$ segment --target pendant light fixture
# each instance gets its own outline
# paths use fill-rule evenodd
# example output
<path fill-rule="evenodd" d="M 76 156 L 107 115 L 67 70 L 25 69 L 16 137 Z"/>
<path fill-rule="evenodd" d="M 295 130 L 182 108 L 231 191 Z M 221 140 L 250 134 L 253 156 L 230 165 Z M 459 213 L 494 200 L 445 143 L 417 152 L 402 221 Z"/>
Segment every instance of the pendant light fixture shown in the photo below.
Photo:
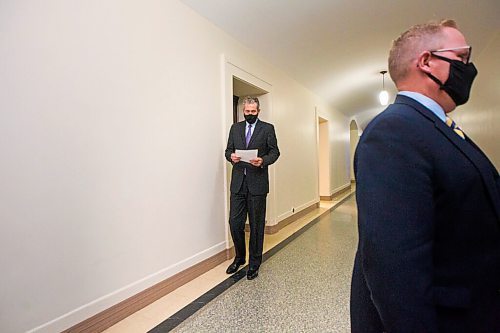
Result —
<path fill-rule="evenodd" d="M 385 89 L 385 74 L 388 72 L 385 70 L 381 71 L 380 74 L 382 74 L 383 85 L 382 90 L 379 94 L 379 100 L 382 106 L 384 106 L 388 104 L 389 99 L 389 95 L 387 91 Z"/>

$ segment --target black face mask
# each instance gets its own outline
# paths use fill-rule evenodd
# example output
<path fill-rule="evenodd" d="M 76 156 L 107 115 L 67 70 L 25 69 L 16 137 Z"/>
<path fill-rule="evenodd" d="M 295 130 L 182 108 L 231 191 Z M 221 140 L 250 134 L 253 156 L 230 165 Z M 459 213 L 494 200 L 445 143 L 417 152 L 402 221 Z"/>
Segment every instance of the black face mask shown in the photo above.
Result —
<path fill-rule="evenodd" d="M 463 61 L 446 58 L 435 54 L 431 54 L 435 57 L 450 63 L 449 76 L 447 80 L 444 84 L 441 81 L 431 74 L 427 73 L 428 76 L 439 85 L 441 90 L 443 90 L 450 96 L 457 106 L 465 104 L 468 101 L 473 81 L 478 72 L 473 63 L 464 64 Z"/>
<path fill-rule="evenodd" d="M 254 122 L 256 121 L 258 116 L 253 114 L 245 114 L 244 117 L 246 121 L 250 124 L 256 123 Z"/>

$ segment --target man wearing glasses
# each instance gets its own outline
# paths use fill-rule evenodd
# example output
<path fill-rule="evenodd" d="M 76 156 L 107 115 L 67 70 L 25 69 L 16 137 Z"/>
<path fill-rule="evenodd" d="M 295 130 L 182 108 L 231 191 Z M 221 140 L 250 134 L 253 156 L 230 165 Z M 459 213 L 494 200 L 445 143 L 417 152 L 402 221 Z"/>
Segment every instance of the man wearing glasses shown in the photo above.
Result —
<path fill-rule="evenodd" d="M 251 280 L 257 277 L 262 258 L 266 209 L 266 198 L 269 191 L 268 166 L 276 162 L 280 154 L 273 125 L 257 119 L 260 111 L 260 104 L 257 97 L 246 97 L 243 101 L 243 112 L 245 120 L 232 125 L 229 134 L 225 157 L 233 165 L 230 189 L 230 215 L 229 220 L 231 235 L 234 243 L 236 256 L 233 262 L 227 269 L 226 274 L 234 274 L 246 260 L 245 231 L 245 223 L 248 214 L 250 228 L 249 251 L 249 266 L 246 279 Z M 239 156 L 237 150 L 257 150 L 257 156 L 246 162 Z"/>
<path fill-rule="evenodd" d="M 458 106 L 466 103 L 477 71 L 471 60 L 471 48 L 453 20 L 414 26 L 394 41 L 389 56 L 389 72 L 399 91 L 394 103 L 372 121 L 365 130 L 358 145 L 355 157 L 357 188 L 359 243 L 355 261 L 351 290 L 351 328 L 354 333 L 377 332 L 500 332 L 500 182 L 497 170 L 480 149 L 447 115 Z"/>

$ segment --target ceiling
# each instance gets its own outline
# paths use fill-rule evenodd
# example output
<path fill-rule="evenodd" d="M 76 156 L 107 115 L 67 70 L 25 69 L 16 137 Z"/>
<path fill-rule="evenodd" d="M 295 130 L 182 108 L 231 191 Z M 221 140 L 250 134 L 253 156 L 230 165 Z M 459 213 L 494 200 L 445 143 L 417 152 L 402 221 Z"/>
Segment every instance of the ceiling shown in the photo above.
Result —
<path fill-rule="evenodd" d="M 379 108 L 378 95 L 382 85 L 381 70 L 386 70 L 388 53 L 392 41 L 411 25 L 444 18 L 454 18 L 473 48 L 473 60 L 479 57 L 499 57 L 495 55 L 481 53 L 500 31 L 500 0 L 419 0 L 413 1 L 397 0 L 201 0 L 180 0 L 187 5 L 272 63 L 328 102 L 331 106 L 350 117 L 360 113 Z M 386 84 L 392 99 L 396 92 L 391 79 L 386 75 Z"/>
<path fill-rule="evenodd" d="M 240 97 L 249 96 L 259 96 L 266 93 L 268 92 L 258 87 L 252 85 L 235 77 L 233 77 L 233 94 Z"/>

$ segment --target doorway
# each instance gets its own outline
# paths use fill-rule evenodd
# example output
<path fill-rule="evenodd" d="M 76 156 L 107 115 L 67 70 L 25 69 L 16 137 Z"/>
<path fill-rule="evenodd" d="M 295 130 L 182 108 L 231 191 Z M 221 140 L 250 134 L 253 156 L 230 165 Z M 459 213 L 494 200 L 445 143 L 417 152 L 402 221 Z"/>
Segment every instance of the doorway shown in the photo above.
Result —
<path fill-rule="evenodd" d="M 245 81 L 237 77 L 233 76 L 233 123 L 239 122 L 244 120 L 243 114 L 242 110 L 243 110 L 242 102 L 243 98 L 248 96 L 253 97 L 257 97 L 259 100 L 261 109 L 265 109 L 264 107 L 266 103 L 266 96 L 265 96 L 268 92 Z M 266 112 L 261 113 L 263 114 L 259 114 L 259 118 L 263 120 L 267 119 Z"/>
<path fill-rule="evenodd" d="M 224 71 L 224 107 L 223 117 L 225 125 L 224 127 L 224 150 L 227 143 L 227 136 L 233 123 L 244 120 L 242 109 L 242 101 L 245 96 L 259 97 L 261 113 L 259 115 L 259 119 L 268 122 L 273 122 L 272 111 L 272 86 L 268 83 L 245 70 L 235 65 L 223 56 L 222 58 Z M 224 163 L 225 177 L 224 182 L 225 212 L 226 248 L 230 248 L 233 246 L 228 223 L 229 213 L 230 187 L 232 165 L 228 162 Z M 269 193 L 267 197 L 266 225 L 273 225 L 275 222 L 275 172 L 273 166 L 269 170 Z"/>
<path fill-rule="evenodd" d="M 355 184 L 354 163 L 354 157 L 356 148 L 359 141 L 359 129 L 357 124 L 355 120 L 353 119 L 350 123 L 350 166 L 351 164 L 350 170 L 350 174 L 351 184 Z"/>
<path fill-rule="evenodd" d="M 318 116 L 318 154 L 319 176 L 319 195 L 321 200 L 331 200 L 330 171 L 330 154 L 329 131 L 329 124 L 328 120 Z"/>

